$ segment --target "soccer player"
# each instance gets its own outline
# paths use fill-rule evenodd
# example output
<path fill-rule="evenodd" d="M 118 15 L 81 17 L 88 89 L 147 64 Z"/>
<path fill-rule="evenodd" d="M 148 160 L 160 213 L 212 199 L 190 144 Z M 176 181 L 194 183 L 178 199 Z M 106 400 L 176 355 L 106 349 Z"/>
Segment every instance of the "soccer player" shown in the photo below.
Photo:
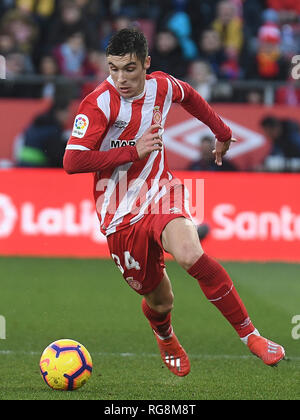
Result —
<path fill-rule="evenodd" d="M 75 121 L 72 134 L 68 142 L 64 158 L 64 167 L 68 174 L 89 172 L 94 173 L 94 196 L 102 233 L 106 235 L 111 256 L 128 284 L 142 296 L 142 310 L 148 320 L 156 338 L 163 362 L 175 375 L 182 376 L 189 374 L 190 366 L 188 356 L 176 337 L 171 322 L 171 311 L 173 307 L 173 295 L 171 283 L 165 268 L 163 251 L 168 252 L 198 283 L 208 300 L 214 304 L 228 321 L 248 348 L 267 365 L 276 365 L 285 355 L 283 347 L 262 337 L 252 323 L 244 305 L 227 273 L 220 264 L 203 252 L 196 229 L 191 219 L 187 202 L 187 193 L 183 185 L 175 179 L 168 169 L 162 134 L 166 119 L 172 103 L 178 103 L 193 116 L 207 125 L 216 136 L 215 159 L 217 165 L 222 165 L 222 159 L 233 140 L 231 131 L 203 98 L 188 84 L 162 72 L 147 73 L 151 63 L 146 40 L 142 32 L 124 28 L 112 37 L 106 51 L 110 76 L 81 102 Z"/>

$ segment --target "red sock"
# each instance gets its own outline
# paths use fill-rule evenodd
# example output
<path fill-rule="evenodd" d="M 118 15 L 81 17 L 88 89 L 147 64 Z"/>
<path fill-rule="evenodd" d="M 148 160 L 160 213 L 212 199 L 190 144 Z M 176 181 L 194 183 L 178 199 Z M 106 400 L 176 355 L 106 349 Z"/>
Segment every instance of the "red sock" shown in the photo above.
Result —
<path fill-rule="evenodd" d="M 254 331 L 254 327 L 249 317 L 246 309 L 234 286 L 232 281 L 223 267 L 217 262 L 204 253 L 188 271 L 190 275 L 197 279 L 200 286 L 207 299 L 211 301 L 216 306 L 237 332 L 240 337 L 244 337 Z"/>
<path fill-rule="evenodd" d="M 142 309 L 144 314 L 148 320 L 152 329 L 161 337 L 166 337 L 170 336 L 172 332 L 171 321 L 171 312 L 164 314 L 159 313 L 151 308 L 149 306 L 144 298 L 142 300 Z"/>

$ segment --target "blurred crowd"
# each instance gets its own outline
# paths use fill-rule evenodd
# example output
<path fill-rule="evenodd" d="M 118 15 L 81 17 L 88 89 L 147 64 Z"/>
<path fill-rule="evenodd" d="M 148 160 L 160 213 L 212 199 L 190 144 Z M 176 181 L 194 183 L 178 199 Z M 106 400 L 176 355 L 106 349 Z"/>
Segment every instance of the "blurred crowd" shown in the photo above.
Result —
<path fill-rule="evenodd" d="M 277 90 L 276 99 L 278 103 L 300 104 L 300 93 L 291 82 L 291 58 L 300 53 L 300 0 L 294 0 L 120 0 L 2 0 L 0 6 L 0 54 L 6 58 L 6 76 L 8 80 L 24 75 L 43 75 L 49 82 L 44 84 L 37 90 L 30 90 L 32 96 L 54 96 L 55 86 L 52 82 L 54 76 L 61 75 L 71 78 L 90 76 L 99 82 L 107 76 L 107 70 L 105 64 L 105 49 L 110 35 L 121 28 L 135 26 L 144 31 L 148 39 L 152 58 L 152 72 L 158 69 L 168 72 L 181 79 L 189 81 L 201 94 L 206 100 L 225 99 L 229 95 L 227 82 L 215 89 L 216 81 L 251 80 L 286 81 L 286 87 Z M 262 95 L 260 89 L 252 89 L 247 95 L 246 100 L 250 102 L 262 102 Z M 4 94 L 30 96 L 25 86 L 15 94 L 11 89 Z M 92 82 L 85 84 L 79 94 L 83 96 L 95 86 Z"/>
<path fill-rule="evenodd" d="M 105 61 L 105 50 L 109 39 L 114 32 L 127 27 L 137 27 L 146 34 L 152 59 L 150 71 L 161 70 L 187 81 L 208 101 L 246 102 L 256 104 L 263 103 L 263 90 L 261 83 L 240 92 L 232 89 L 232 81 L 272 81 L 283 82 L 276 88 L 274 102 L 279 104 L 300 105 L 300 91 L 292 77 L 292 58 L 300 54 L 300 0 L 88 0 L 0 0 L 0 54 L 6 58 L 6 81 L 0 85 L 0 96 L 47 98 L 53 99 L 51 108 L 37 117 L 19 139 L 16 159 L 18 166 L 61 166 L 66 139 L 64 127 L 68 115 L 66 110 L 71 99 L 81 99 L 109 75 Z M 278 119 L 271 115 L 261 122 L 261 128 L 271 142 L 271 152 L 259 170 L 300 171 L 300 127 L 296 121 Z M 222 167 L 216 169 L 213 159 L 214 138 L 206 137 L 199 139 L 200 156 L 189 169 L 194 170 L 237 170 L 226 158 Z M 25 74 L 28 78 L 22 85 Z"/>

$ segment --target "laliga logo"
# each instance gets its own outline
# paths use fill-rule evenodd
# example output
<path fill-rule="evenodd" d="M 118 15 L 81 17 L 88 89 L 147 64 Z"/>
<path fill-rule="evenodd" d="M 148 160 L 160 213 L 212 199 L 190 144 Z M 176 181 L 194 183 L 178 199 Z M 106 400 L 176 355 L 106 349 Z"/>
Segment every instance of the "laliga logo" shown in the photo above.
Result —
<path fill-rule="evenodd" d="M 51 236 L 58 236 L 63 235 L 72 237 L 81 236 L 86 236 L 95 242 L 104 242 L 106 238 L 100 233 L 99 226 L 99 222 L 92 202 L 88 200 L 84 200 L 78 203 L 78 207 L 72 203 L 66 203 L 61 207 L 47 207 L 37 210 L 34 204 L 30 202 L 23 203 L 17 208 L 13 203 L 10 197 L 0 193 L 0 238 L 6 238 L 12 234 L 17 224 L 22 234 L 28 236 L 36 236 L 40 235 Z"/>
<path fill-rule="evenodd" d="M 1 194 L 0 195 L 0 237 L 6 237 L 10 235 L 14 229 L 17 218 L 17 213 L 16 209 L 11 200 L 8 196 Z"/>

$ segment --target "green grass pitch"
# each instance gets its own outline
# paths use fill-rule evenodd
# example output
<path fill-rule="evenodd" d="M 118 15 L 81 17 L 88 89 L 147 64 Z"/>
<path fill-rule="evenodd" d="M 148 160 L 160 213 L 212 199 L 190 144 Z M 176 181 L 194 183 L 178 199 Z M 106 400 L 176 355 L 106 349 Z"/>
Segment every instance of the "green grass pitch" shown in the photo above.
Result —
<path fill-rule="evenodd" d="M 292 338 L 292 317 L 300 313 L 299 297 L 300 293 L 299 265 L 291 264 L 225 263 L 225 267 L 233 279 L 254 323 L 263 335 L 285 346 L 288 359 L 275 368 L 268 367 L 251 354 L 214 306 L 207 302 L 196 281 L 190 277 L 173 261 L 167 262 L 167 269 L 172 282 L 175 295 L 175 306 L 173 312 L 173 325 L 177 335 L 190 356 L 191 372 L 187 377 L 177 378 L 163 366 L 152 332 L 140 309 L 141 297 L 129 288 L 113 262 L 107 260 L 15 258 L 0 258 L 0 314 L 6 319 L 6 339 L 0 340 L 0 400 L 18 399 L 37 400 L 161 400 L 267 400 L 300 399 L 300 339 Z M 70 338 L 85 344 L 93 359 L 93 375 L 83 388 L 73 392 L 54 391 L 47 387 L 39 374 L 39 361 L 41 353 L 48 344 L 60 338 Z"/>

